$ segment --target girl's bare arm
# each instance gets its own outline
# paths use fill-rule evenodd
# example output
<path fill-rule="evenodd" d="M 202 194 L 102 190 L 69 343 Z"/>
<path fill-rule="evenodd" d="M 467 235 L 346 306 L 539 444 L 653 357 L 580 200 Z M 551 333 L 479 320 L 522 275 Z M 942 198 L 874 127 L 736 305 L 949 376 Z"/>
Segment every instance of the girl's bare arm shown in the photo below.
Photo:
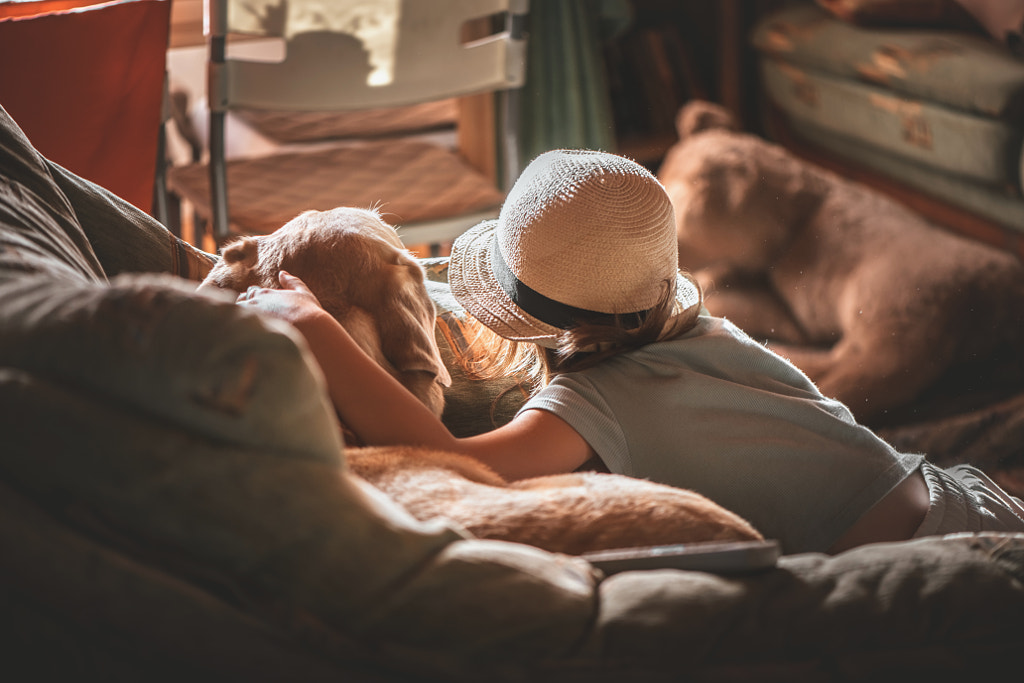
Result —
<path fill-rule="evenodd" d="M 373 360 L 363 352 L 344 328 L 326 312 L 301 280 L 283 271 L 279 277 L 282 290 L 264 289 L 240 297 L 239 304 L 253 307 L 287 321 L 302 333 L 324 375 L 330 396 L 341 419 L 367 445 L 417 445 L 462 453 L 480 459 L 509 480 L 575 470 L 594 455 L 586 441 L 562 419 L 546 411 L 527 410 L 507 425 L 478 436 L 456 439 L 432 412 Z"/>

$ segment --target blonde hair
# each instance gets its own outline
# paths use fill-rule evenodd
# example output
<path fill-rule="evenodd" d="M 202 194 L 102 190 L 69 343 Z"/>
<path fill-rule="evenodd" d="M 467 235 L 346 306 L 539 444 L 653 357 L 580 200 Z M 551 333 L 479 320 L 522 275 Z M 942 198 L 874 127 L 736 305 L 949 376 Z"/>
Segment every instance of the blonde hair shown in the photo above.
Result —
<path fill-rule="evenodd" d="M 699 285 L 688 273 L 681 273 L 696 289 L 697 302 L 683 309 L 675 297 L 674 282 L 665 281 L 659 302 L 642 316 L 616 316 L 613 323 L 585 322 L 562 332 L 557 339 L 557 349 L 547 348 L 534 343 L 509 340 L 499 335 L 473 317 L 447 321 L 449 328 L 446 334 L 457 361 L 469 377 L 475 379 L 497 379 L 512 375 L 522 377 L 536 392 L 558 374 L 592 367 L 609 358 L 654 342 L 667 340 L 680 336 L 693 328 L 702 309 L 703 294 Z"/>

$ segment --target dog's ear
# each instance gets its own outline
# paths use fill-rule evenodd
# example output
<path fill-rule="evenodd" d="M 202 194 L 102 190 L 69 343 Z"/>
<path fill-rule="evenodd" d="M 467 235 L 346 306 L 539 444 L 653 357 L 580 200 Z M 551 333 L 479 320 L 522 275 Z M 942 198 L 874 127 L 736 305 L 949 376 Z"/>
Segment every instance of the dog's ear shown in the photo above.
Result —
<path fill-rule="evenodd" d="M 431 374 L 444 386 L 451 386 L 451 377 L 443 362 L 434 336 L 436 311 L 424 285 L 422 268 L 410 259 L 399 259 L 398 262 L 384 267 L 384 275 L 391 280 L 380 291 L 388 293 L 381 301 L 380 313 L 377 317 L 383 354 L 399 372 L 426 372 Z"/>
<path fill-rule="evenodd" d="M 250 269 L 256 265 L 258 257 L 258 245 L 255 239 L 248 237 L 243 237 L 226 246 L 221 255 L 225 262 L 230 265 L 245 267 Z"/>
<path fill-rule="evenodd" d="M 731 112 L 723 106 L 711 102 L 700 100 L 691 100 L 678 111 L 676 121 L 676 128 L 680 139 L 685 139 L 690 136 L 703 131 L 716 129 L 734 131 L 739 129 L 735 118 Z"/>
<path fill-rule="evenodd" d="M 259 248 L 256 240 L 249 237 L 243 237 L 225 246 L 222 252 L 220 261 L 214 266 L 200 285 L 199 289 L 212 288 L 232 290 L 240 292 L 245 290 L 248 285 L 253 284 L 253 273 L 257 265 Z"/>

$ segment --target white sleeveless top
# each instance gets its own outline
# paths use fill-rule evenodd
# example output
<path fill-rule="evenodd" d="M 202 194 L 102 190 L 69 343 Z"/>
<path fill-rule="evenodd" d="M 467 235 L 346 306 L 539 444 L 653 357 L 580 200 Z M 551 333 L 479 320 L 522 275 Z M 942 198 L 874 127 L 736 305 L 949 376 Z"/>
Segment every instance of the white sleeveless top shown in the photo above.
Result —
<path fill-rule="evenodd" d="M 558 376 L 521 408 L 552 411 L 573 427 L 613 472 L 695 490 L 747 519 L 768 538 L 778 539 L 785 553 L 824 551 L 867 510 L 920 466 L 923 456 L 900 453 L 855 421 L 847 408 L 837 401 L 826 399 L 800 370 L 752 339 L 727 320 L 701 315 L 695 328 L 678 339 L 655 343 L 607 360 L 595 367 Z"/>

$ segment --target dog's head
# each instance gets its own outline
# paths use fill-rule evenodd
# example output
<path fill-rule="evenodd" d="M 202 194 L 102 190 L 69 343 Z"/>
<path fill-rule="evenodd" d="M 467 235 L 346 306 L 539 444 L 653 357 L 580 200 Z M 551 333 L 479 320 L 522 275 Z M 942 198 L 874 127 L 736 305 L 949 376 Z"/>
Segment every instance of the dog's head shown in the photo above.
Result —
<path fill-rule="evenodd" d="M 680 141 L 669 150 L 657 173 L 672 202 L 676 216 L 680 266 L 693 271 L 723 262 L 758 273 L 772 263 L 819 206 L 827 190 L 819 175 L 781 148 L 753 135 L 738 131 L 735 121 L 722 106 L 694 100 L 680 110 L 676 120 Z"/>
<path fill-rule="evenodd" d="M 443 408 L 443 388 L 452 382 L 440 354 L 434 337 L 435 309 L 425 287 L 423 269 L 404 248 L 394 229 L 374 211 L 343 207 L 328 211 L 303 213 L 270 235 L 241 238 L 223 247 L 222 258 L 199 287 L 215 287 L 243 292 L 250 286 L 278 288 L 278 272 L 282 269 L 304 280 L 324 308 L 346 328 L 359 346 L 439 416 Z"/>

